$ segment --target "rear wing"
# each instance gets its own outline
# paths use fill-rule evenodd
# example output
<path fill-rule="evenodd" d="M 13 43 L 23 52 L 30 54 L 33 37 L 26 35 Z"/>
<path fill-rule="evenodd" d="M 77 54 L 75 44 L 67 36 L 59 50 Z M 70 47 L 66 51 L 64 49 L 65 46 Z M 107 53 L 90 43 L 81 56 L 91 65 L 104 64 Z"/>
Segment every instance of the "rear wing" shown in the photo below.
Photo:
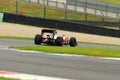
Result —
<path fill-rule="evenodd" d="M 55 28 L 55 30 L 45 29 L 43 29 L 41 32 L 41 34 L 46 33 L 51 33 L 55 34 L 57 32 Z"/>

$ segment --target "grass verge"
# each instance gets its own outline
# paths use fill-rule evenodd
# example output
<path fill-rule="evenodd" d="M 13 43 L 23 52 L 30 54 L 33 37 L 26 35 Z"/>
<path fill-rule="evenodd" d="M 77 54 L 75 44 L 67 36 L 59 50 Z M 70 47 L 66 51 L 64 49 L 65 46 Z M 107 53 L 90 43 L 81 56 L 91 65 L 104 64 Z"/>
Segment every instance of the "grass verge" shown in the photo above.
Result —
<path fill-rule="evenodd" d="M 21 37 L 9 36 L 0 36 L 0 38 L 4 38 L 13 39 L 26 40 L 33 40 L 33 38 L 25 37 Z"/>
<path fill-rule="evenodd" d="M 79 55 L 94 56 L 109 57 L 111 57 L 120 58 L 120 50 L 118 49 L 110 49 L 96 48 L 90 48 L 76 47 L 69 47 L 63 46 L 65 47 L 51 46 L 26 46 L 22 47 L 24 46 L 21 46 L 17 47 L 11 47 L 13 48 L 22 50 L 26 50 L 39 51 L 53 53 L 54 53 L 58 54 L 56 53 L 61 54 L 68 54 Z"/>
<path fill-rule="evenodd" d="M 19 79 L 9 78 L 1 77 L 0 76 L 0 80 L 21 80 Z"/>

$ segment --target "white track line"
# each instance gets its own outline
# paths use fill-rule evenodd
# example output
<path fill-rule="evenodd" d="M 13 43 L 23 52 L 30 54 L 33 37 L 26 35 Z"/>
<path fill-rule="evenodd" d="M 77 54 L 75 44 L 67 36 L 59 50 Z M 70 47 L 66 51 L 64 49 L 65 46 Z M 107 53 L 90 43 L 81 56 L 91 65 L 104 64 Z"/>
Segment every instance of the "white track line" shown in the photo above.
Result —
<path fill-rule="evenodd" d="M 13 72 L 0 70 L 0 77 L 13 78 L 15 78 L 23 80 L 73 80 L 71 79 L 67 79 L 61 78 L 51 77 L 38 75 L 34 75 L 22 73 Z"/>

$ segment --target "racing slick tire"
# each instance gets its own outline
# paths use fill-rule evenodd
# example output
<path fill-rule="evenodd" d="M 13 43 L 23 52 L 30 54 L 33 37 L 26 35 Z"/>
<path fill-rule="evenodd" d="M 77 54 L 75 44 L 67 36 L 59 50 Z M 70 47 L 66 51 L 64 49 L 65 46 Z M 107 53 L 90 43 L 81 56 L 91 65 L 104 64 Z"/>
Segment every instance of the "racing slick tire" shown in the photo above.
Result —
<path fill-rule="evenodd" d="M 36 45 L 40 45 L 42 42 L 42 36 L 38 34 L 35 36 L 34 42 Z"/>
<path fill-rule="evenodd" d="M 59 46 L 63 46 L 63 38 L 61 37 L 57 37 L 57 39 L 55 41 L 56 45 Z"/>
<path fill-rule="evenodd" d="M 69 41 L 69 45 L 72 47 L 75 47 L 77 44 L 76 38 L 75 37 L 71 37 Z"/>

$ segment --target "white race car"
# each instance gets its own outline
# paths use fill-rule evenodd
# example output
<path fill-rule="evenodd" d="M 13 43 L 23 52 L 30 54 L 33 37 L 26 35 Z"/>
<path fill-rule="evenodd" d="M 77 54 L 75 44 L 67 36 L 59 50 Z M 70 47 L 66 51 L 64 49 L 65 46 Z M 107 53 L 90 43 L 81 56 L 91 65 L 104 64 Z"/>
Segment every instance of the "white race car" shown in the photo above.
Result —
<path fill-rule="evenodd" d="M 75 37 L 71 37 L 69 40 L 69 37 L 64 36 L 66 35 L 59 36 L 57 35 L 57 31 L 56 30 L 48 29 L 43 29 L 41 32 L 41 34 L 36 34 L 34 39 L 34 43 L 37 45 L 41 45 L 39 44 L 43 43 L 51 45 L 63 46 L 64 45 L 69 45 L 73 47 L 77 46 L 77 42 Z"/>

